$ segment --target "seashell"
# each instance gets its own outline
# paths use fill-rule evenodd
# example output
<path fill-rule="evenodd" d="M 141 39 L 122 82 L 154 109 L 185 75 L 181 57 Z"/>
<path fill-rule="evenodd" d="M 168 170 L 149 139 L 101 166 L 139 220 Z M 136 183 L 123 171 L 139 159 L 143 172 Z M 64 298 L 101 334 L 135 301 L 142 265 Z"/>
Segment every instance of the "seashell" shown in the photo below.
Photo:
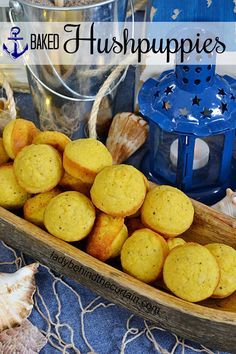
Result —
<path fill-rule="evenodd" d="M 21 325 L 21 326 L 8 329 L 0 333 L 0 353 L 8 354 L 19 353 L 27 353 L 34 354 L 39 353 L 42 348 L 47 344 L 47 340 L 43 334 L 39 331 L 37 327 L 33 326 L 31 322 L 25 319 Z"/>
<path fill-rule="evenodd" d="M 4 330 L 21 324 L 23 320 L 27 318 L 30 314 L 32 310 L 33 306 L 33 296 L 36 289 L 34 280 L 34 276 L 37 271 L 38 265 L 39 264 L 35 263 L 24 267 L 18 270 L 17 272 L 9 274 L 10 273 L 0 273 L 0 332 Z"/>
<path fill-rule="evenodd" d="M 0 353 L 8 354 L 17 353 L 39 353 L 42 348 L 48 343 L 45 337 L 36 327 L 32 325 L 30 321 L 24 320 L 21 326 L 9 329 L 6 330 L 0 333 Z"/>
<path fill-rule="evenodd" d="M 4 98 L 0 98 L 0 111 L 2 111 L 6 110 L 7 106 L 7 100 Z"/>
<path fill-rule="evenodd" d="M 228 188 L 226 191 L 226 196 L 220 201 L 211 207 L 223 213 L 232 217 L 236 217 L 236 192 L 235 192 Z"/>
<path fill-rule="evenodd" d="M 118 114 L 114 117 L 109 131 L 107 140 L 106 145 L 112 156 L 114 164 L 119 164 L 125 161 L 144 144 L 147 138 L 148 134 L 148 126 L 147 122 L 140 117 L 132 113 L 124 112 Z"/>
<path fill-rule="evenodd" d="M 6 99 L 2 97 L 1 99 L 0 97 L 0 135 L 3 132 L 4 128 L 11 119 L 11 118 L 8 111 L 8 103 Z"/>

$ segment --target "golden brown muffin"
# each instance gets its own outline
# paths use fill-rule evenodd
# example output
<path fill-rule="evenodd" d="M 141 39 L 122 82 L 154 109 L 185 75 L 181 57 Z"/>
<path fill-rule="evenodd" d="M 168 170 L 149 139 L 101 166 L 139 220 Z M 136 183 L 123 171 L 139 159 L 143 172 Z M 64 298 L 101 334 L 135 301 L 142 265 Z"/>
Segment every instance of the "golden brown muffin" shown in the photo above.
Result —
<path fill-rule="evenodd" d="M 156 281 L 161 274 L 162 269 L 166 255 L 166 249 L 167 248 L 163 247 L 165 241 L 162 236 L 159 235 L 151 230 L 147 229 L 141 229 L 134 232 L 125 242 L 122 248 L 121 253 L 121 261 L 122 267 L 125 272 L 146 283 L 150 283 Z"/>
<path fill-rule="evenodd" d="M 129 165 L 114 165 L 104 168 L 96 177 L 94 183 L 91 189 L 91 197 L 94 204 L 98 209 L 109 215 L 123 217 L 125 217 L 136 213 L 142 205 L 146 194 L 146 185 L 142 174 L 135 168 Z"/>
<path fill-rule="evenodd" d="M 39 145 L 31 145 L 24 148 L 19 152 L 14 162 L 14 170 L 17 180 L 21 187 L 30 193 L 34 194 L 46 192 L 54 188 L 58 184 L 62 177 L 63 172 L 62 163 L 61 157 L 57 150 L 49 145 L 41 144 Z"/>
<path fill-rule="evenodd" d="M 84 194 L 88 196 L 90 196 L 90 194 L 91 184 L 84 183 L 84 182 L 79 179 L 69 175 L 67 172 L 64 172 L 63 176 L 59 184 L 62 188 L 69 191 L 70 190 L 79 192 Z"/>
<path fill-rule="evenodd" d="M 28 199 L 24 205 L 23 212 L 24 210 L 24 218 L 32 223 L 41 227 L 45 226 L 44 225 L 44 212 L 46 207 L 52 198 L 61 193 L 59 189 L 55 188 L 50 191 L 36 195 L 29 199 Z"/>
<path fill-rule="evenodd" d="M 103 213 L 101 213 L 97 218 L 94 229 L 89 237 L 86 249 L 87 253 L 102 261 L 106 261 L 110 258 L 113 258 L 118 256 L 124 243 L 128 236 L 128 232 L 126 227 L 124 224 L 124 218 L 118 217 L 113 217 Z"/>
<path fill-rule="evenodd" d="M 17 209 L 22 207 L 26 201 L 29 196 L 27 192 L 19 185 L 14 174 L 13 169 L 13 165 L 11 164 L 5 164 L 7 165 L 2 165 L 0 168 L 0 206 L 1 206 L 7 209 Z"/>
<path fill-rule="evenodd" d="M 95 139 L 89 138 L 87 139 L 81 139 L 73 141 L 66 145 L 63 158 L 63 162 L 64 168 L 68 174 L 83 181 L 85 183 L 92 184 L 96 176 L 104 167 L 112 165 L 112 157 L 110 153 L 106 147 L 99 141 Z"/>
<path fill-rule="evenodd" d="M 84 195 L 78 192 L 71 191 L 62 193 L 52 199 L 47 206 L 45 210 L 44 217 L 44 224 L 48 231 L 53 235 L 65 241 L 70 242 L 78 241 L 86 237 L 91 231 L 95 221 L 95 209 L 93 205 L 89 199 Z"/>
<path fill-rule="evenodd" d="M 23 119 L 18 118 L 20 119 L 13 120 L 8 123 L 5 127 L 3 133 L 3 139 L 4 147 L 8 155 L 11 159 L 15 159 L 16 155 L 26 146 L 30 145 L 32 142 L 34 138 L 38 133 L 38 131 L 35 125 L 30 121 Z"/>
<path fill-rule="evenodd" d="M 169 252 L 170 251 L 174 248 L 178 246 L 180 246 L 186 244 L 186 242 L 181 238 L 175 237 L 177 238 L 171 238 L 167 240 L 167 244 L 169 248 Z"/>
<path fill-rule="evenodd" d="M 120 232 L 114 240 L 112 244 L 112 252 L 110 256 L 110 258 L 114 258 L 119 256 L 121 252 L 122 247 L 124 243 L 128 237 L 128 230 L 126 226 L 127 225 L 123 225 L 123 226 Z"/>
<path fill-rule="evenodd" d="M 213 294 L 213 297 L 220 298 L 224 298 L 229 296 L 236 291 L 236 250 L 229 246 L 224 244 L 217 243 L 213 243 L 205 246 L 213 255 L 216 259 L 219 265 L 220 269 L 220 280 L 218 285 Z"/>
<path fill-rule="evenodd" d="M 63 153 L 66 146 L 71 140 L 64 134 L 60 132 L 54 131 L 43 131 L 36 135 L 34 139 L 33 140 L 32 144 L 45 144 L 53 146 L 53 147 L 61 153 Z"/>
<path fill-rule="evenodd" d="M 7 154 L 3 144 L 3 140 L 4 139 L 0 138 L 0 165 L 5 164 L 7 161 L 8 163 L 9 158 L 8 154 Z"/>
<path fill-rule="evenodd" d="M 219 266 L 215 258 L 209 250 L 205 247 L 195 243 L 186 243 L 185 245 L 176 247 L 168 254 L 165 262 L 163 272 L 163 278 L 165 283 L 169 290 L 173 292 L 177 296 L 185 300 L 192 302 L 198 302 L 206 299 L 212 296 L 220 280 L 220 271 Z"/>
<path fill-rule="evenodd" d="M 148 192 L 142 207 L 141 212 L 141 219 L 144 225 L 151 228 L 155 231 L 160 233 L 166 237 L 174 237 L 179 235 L 185 232 L 191 225 L 193 221 L 194 213 L 194 209 L 191 200 L 181 191 L 176 188 L 169 186 L 158 186 Z"/>
<path fill-rule="evenodd" d="M 132 219 L 128 219 L 127 218 L 126 223 L 128 230 L 129 235 L 133 234 L 136 231 L 142 229 L 146 229 L 144 225 L 142 223 L 139 218 L 134 218 Z M 169 252 L 169 248 L 166 241 L 162 236 L 161 239 L 161 240 L 165 256 L 165 257 L 167 256 Z"/>

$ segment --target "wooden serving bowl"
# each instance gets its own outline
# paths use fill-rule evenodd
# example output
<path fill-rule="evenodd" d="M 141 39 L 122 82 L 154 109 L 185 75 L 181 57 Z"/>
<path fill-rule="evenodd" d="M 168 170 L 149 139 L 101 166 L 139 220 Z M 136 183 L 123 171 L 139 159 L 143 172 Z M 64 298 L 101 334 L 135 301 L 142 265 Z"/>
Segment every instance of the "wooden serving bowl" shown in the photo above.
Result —
<path fill-rule="evenodd" d="M 46 232 L 19 217 L 0 207 L 0 237 L 5 243 L 22 251 L 54 270 L 75 280 L 93 290 L 102 296 L 115 303 L 123 306 L 140 316 L 178 335 L 201 343 L 219 350 L 235 352 L 236 346 L 236 294 L 222 300 L 210 299 L 199 304 L 193 304 L 177 298 L 173 295 L 143 283 L 117 269 L 99 261 L 73 246 L 52 236 Z M 194 223 L 184 236 L 186 240 L 198 242 L 202 244 L 213 242 L 222 242 L 236 248 L 236 237 L 235 220 L 220 213 L 194 200 L 195 216 Z"/>

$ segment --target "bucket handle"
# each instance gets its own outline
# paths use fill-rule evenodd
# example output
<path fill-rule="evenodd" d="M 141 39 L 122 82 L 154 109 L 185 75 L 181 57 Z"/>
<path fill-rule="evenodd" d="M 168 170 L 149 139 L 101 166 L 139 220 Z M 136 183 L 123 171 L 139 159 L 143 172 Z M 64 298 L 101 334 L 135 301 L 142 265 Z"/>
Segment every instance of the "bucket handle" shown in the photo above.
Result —
<path fill-rule="evenodd" d="M 68 90 L 75 95 L 79 96 L 79 98 L 69 97 L 71 96 L 66 96 L 55 91 L 45 84 L 33 71 L 27 61 L 24 54 L 23 56 L 24 60 L 28 70 L 37 82 L 41 85 L 47 90 L 53 94 L 63 99 L 69 100 L 74 102 L 89 101 L 94 101 L 96 98 L 96 96 L 85 96 L 81 95 L 73 90 L 64 82 L 51 62 L 49 57 L 48 59 L 54 73 L 64 87 Z M 106 79 L 101 88 L 106 85 L 107 90 L 104 94 L 104 96 L 111 94 L 120 84 L 125 78 L 128 70 L 128 66 L 124 68 L 121 64 L 119 65 L 123 67 L 119 72 L 119 74 L 124 70 L 125 70 L 123 74 L 119 80 L 111 90 L 110 88 L 111 84 L 115 81 L 109 81 L 110 85 L 107 87 L 106 83 L 109 79 L 112 74 Z M 15 26 L 12 14 L 14 9 L 18 12 L 22 11 L 21 5 L 19 4 L 17 0 L 14 0 L 10 2 L 11 6 L 9 10 L 9 17 L 12 25 Z M 133 0 L 129 0 L 130 4 L 131 11 L 132 25 L 132 32 L 134 35 L 134 23 L 135 17 Z M 102 90 L 100 88 L 99 92 Z"/>
<path fill-rule="evenodd" d="M 115 68 L 115 69 L 109 76 L 103 84 L 99 90 L 95 100 L 93 104 L 90 116 L 88 123 L 88 127 L 89 137 L 92 138 L 97 139 L 97 133 L 96 129 L 97 125 L 97 119 L 100 106 L 101 102 L 105 95 L 112 82 L 117 79 L 122 71 L 126 68 L 126 72 L 128 69 L 129 65 L 131 65 L 135 62 L 135 58 L 136 59 L 134 55 L 129 55 L 120 65 Z"/>

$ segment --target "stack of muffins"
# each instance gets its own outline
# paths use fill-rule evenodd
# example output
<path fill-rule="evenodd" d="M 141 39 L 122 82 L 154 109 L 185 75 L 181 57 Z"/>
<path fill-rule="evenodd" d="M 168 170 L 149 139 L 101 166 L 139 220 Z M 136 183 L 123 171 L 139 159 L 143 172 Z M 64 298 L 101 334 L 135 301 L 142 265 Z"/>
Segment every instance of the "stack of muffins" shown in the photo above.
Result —
<path fill-rule="evenodd" d="M 0 144 L 0 206 L 12 210 L 23 208 L 24 218 L 29 221 L 47 230 L 50 234 L 67 242 L 74 242 L 87 238 L 86 252 L 104 262 L 112 258 L 120 257 L 123 270 L 127 273 L 146 283 L 152 283 L 163 278 L 166 287 L 179 297 L 192 302 L 200 301 L 211 296 L 226 297 L 236 290 L 236 251 L 229 246 L 214 244 L 205 247 L 195 243 L 186 243 L 182 238 L 176 237 L 182 234 L 191 226 L 194 216 L 194 209 L 190 199 L 178 189 L 168 186 L 155 186 L 152 190 L 144 175 L 131 165 L 114 165 L 112 156 L 104 144 L 94 139 L 81 139 L 72 141 L 62 133 L 49 131 L 41 132 L 30 121 L 18 119 L 6 125 Z"/>

